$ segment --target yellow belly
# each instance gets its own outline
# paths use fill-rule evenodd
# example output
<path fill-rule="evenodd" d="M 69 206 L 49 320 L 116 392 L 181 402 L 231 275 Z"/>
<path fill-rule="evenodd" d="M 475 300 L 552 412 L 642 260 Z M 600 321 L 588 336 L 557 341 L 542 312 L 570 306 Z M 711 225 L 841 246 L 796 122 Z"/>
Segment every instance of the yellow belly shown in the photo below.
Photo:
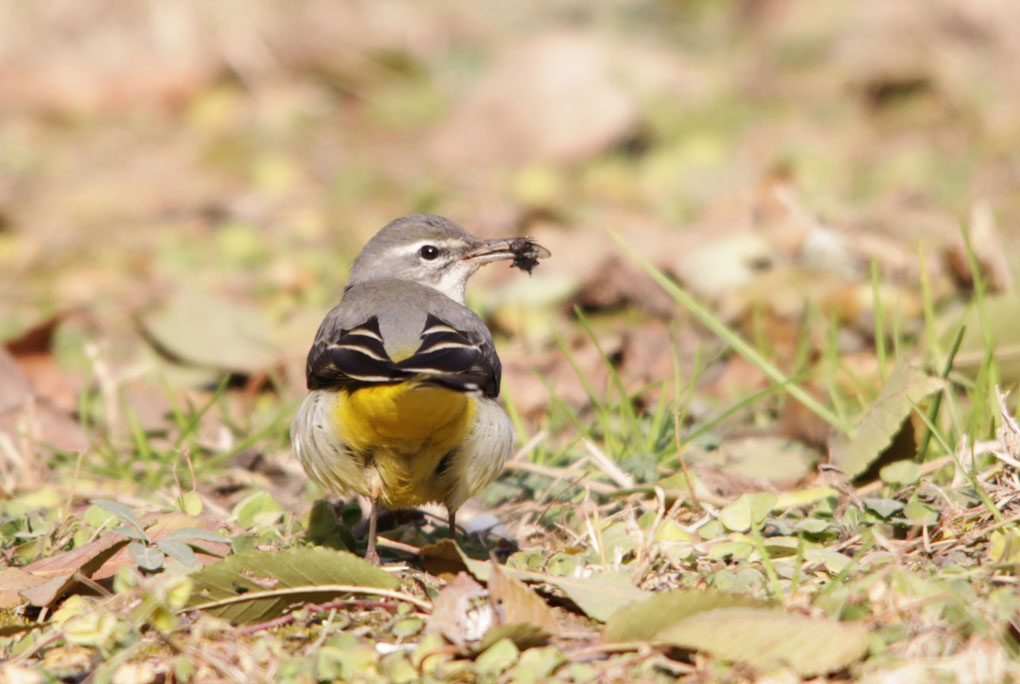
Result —
<path fill-rule="evenodd" d="M 404 383 L 338 392 L 334 412 L 337 430 L 353 451 L 368 457 L 369 467 L 374 464 L 382 484 L 381 500 L 384 505 L 396 508 L 414 506 L 431 501 L 444 501 L 447 493 L 435 473 L 440 460 L 462 442 L 472 427 L 475 417 L 475 407 L 471 397 L 448 389 Z"/>

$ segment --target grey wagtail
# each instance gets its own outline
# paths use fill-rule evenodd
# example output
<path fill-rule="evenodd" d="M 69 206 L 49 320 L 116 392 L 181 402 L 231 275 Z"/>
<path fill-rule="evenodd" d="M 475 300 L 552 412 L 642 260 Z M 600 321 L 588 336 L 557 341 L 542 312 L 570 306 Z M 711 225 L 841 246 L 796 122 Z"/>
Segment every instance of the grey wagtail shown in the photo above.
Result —
<path fill-rule="evenodd" d="M 340 303 L 323 320 L 308 356 L 306 370 L 308 391 L 290 428 L 295 451 L 307 474 L 326 488 L 342 494 L 355 492 L 371 499 L 366 559 L 379 562 L 376 546 L 379 504 L 395 510 L 438 501 L 448 509 L 450 536 L 454 537 L 457 508 L 496 477 L 513 448 L 512 422 L 497 401 L 502 369 L 490 332 L 480 318 L 464 304 L 466 281 L 484 264 L 504 259 L 527 272 L 550 253 L 529 238 L 481 240 L 445 218 L 422 214 L 400 218 L 385 226 L 367 243 L 354 263 Z"/>

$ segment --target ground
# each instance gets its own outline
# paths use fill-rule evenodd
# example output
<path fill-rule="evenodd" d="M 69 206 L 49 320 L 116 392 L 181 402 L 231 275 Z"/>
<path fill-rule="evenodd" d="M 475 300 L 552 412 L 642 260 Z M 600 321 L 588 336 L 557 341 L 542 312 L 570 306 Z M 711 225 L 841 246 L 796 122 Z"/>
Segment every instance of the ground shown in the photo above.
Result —
<path fill-rule="evenodd" d="M 0 681 L 267 681 L 1018 681 L 1017 565 L 1020 561 L 1020 428 L 1016 427 L 1020 301 L 1014 293 L 1020 214 L 1018 187 L 1020 18 L 1012 0 L 826 3 L 796 0 L 468 3 L 371 0 L 230 3 L 0 2 L 0 661 Z M 292 456 L 287 426 L 304 391 L 304 358 L 321 318 L 339 299 L 353 256 L 389 219 L 420 211 L 440 213 L 483 237 L 532 236 L 553 253 L 530 274 L 492 265 L 473 278 L 467 300 L 493 330 L 504 368 L 502 399 L 516 426 L 516 451 L 500 478 L 458 516 L 469 533 L 448 543 L 441 509 L 387 520 L 381 569 L 363 563 L 362 507 L 313 486 Z"/>

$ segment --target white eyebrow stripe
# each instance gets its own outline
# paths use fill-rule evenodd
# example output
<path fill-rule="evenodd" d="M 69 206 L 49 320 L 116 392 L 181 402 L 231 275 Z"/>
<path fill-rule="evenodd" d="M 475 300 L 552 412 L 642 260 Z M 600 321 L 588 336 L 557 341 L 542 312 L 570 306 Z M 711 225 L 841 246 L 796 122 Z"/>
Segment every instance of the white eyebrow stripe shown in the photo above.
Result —
<path fill-rule="evenodd" d="M 445 239 L 443 240 L 423 240 L 407 245 L 395 246 L 391 248 L 391 253 L 400 255 L 417 253 L 424 245 L 432 245 L 442 249 L 449 250 L 461 244 L 458 240 Z"/>
<path fill-rule="evenodd" d="M 330 348 L 337 349 L 342 349 L 356 352 L 378 361 L 389 361 L 389 359 L 376 353 L 370 349 L 362 346 L 351 344 L 332 344 Z"/>

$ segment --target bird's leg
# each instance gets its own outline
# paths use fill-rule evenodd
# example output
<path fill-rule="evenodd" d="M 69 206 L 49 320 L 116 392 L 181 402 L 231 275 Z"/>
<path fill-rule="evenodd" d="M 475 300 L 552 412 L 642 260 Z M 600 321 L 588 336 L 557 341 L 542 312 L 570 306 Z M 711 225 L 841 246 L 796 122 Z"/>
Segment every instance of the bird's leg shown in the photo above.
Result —
<path fill-rule="evenodd" d="M 449 538 L 454 541 L 456 541 L 456 510 L 450 509 L 448 512 Z"/>
<path fill-rule="evenodd" d="M 368 540 L 365 556 L 366 560 L 378 566 L 381 560 L 377 550 L 378 507 L 378 503 L 376 499 L 372 499 L 370 504 Z"/>
<path fill-rule="evenodd" d="M 382 481 L 374 461 L 366 466 L 366 478 L 368 485 L 368 496 L 370 503 L 368 541 L 366 550 L 365 559 L 378 566 L 381 560 L 377 550 L 377 542 L 379 507 L 379 499 L 383 493 Z"/>

